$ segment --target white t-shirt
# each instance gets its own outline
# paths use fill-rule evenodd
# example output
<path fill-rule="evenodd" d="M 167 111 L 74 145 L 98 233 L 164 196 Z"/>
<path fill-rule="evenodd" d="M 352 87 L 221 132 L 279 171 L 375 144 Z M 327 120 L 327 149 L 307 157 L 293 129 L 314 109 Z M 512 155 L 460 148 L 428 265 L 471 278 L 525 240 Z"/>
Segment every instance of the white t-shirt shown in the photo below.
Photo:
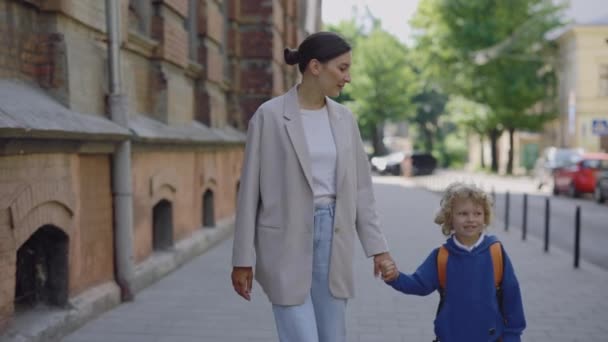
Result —
<path fill-rule="evenodd" d="M 329 120 L 329 114 L 325 105 L 323 108 L 316 110 L 307 110 L 301 109 L 301 116 L 311 162 L 313 185 L 313 190 L 315 203 L 323 203 L 335 199 L 336 191 L 336 165 L 337 155 L 335 143 Z"/>

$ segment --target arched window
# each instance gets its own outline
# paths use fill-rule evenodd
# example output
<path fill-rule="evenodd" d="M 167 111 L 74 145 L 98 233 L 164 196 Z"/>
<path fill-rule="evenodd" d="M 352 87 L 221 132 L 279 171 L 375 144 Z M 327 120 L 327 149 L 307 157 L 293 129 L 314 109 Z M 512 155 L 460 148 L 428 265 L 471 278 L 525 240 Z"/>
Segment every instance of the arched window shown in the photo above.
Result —
<path fill-rule="evenodd" d="M 46 225 L 39 228 L 17 251 L 15 295 L 14 301 L 16 311 L 33 307 L 38 303 L 62 307 L 67 304 L 68 294 L 69 270 L 68 258 L 69 248 L 69 237 L 60 229 L 51 225 Z"/>
<path fill-rule="evenodd" d="M 173 245 L 173 231 L 172 208 L 171 202 L 163 199 L 156 204 L 153 209 L 153 250 L 165 250 L 171 248 Z"/>
<path fill-rule="evenodd" d="M 202 219 L 204 227 L 215 227 L 215 220 L 214 199 L 214 195 L 212 190 L 208 189 L 203 195 L 202 204 Z"/>

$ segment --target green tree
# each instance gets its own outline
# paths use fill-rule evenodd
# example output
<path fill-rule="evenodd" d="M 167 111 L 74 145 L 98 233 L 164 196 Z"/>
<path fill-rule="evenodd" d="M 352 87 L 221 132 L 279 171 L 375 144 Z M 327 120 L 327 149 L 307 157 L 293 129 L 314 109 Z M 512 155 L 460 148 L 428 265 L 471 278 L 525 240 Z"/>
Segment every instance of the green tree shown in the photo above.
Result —
<path fill-rule="evenodd" d="M 353 56 L 352 81 L 350 93 L 353 99 L 352 104 L 353 108 L 357 114 L 361 128 L 370 134 L 375 154 L 382 154 L 386 152 L 383 142 L 383 132 L 385 121 L 399 121 L 407 118 L 412 110 L 411 101 L 410 101 L 414 76 L 413 72 L 406 62 L 407 49 L 397 38 L 376 26 L 365 38 L 359 41 Z"/>
<path fill-rule="evenodd" d="M 410 121 L 418 126 L 419 132 L 424 143 L 424 150 L 428 152 L 433 152 L 435 140 L 437 139 L 441 140 L 443 136 L 440 133 L 439 119 L 444 113 L 445 106 L 448 100 L 448 96 L 437 89 L 430 87 L 425 87 L 424 89 L 413 97 L 412 102 L 416 105 L 415 114 L 410 120 Z"/>
<path fill-rule="evenodd" d="M 410 99 L 414 86 L 414 79 L 413 72 L 406 60 L 408 52 L 407 48 L 395 37 L 382 29 L 380 20 L 376 18 L 366 9 L 363 16 L 357 17 L 357 11 L 353 12 L 353 19 L 343 21 L 336 25 L 329 25 L 325 29 L 339 33 L 349 41 L 353 47 L 353 65 L 351 71 L 352 82 L 336 100 L 349 106 L 357 116 L 363 137 L 371 140 L 375 155 L 386 153 L 386 148 L 383 143 L 383 136 L 384 124 L 389 121 L 399 121 L 405 119 L 413 110 Z"/>
<path fill-rule="evenodd" d="M 492 122 L 491 118 L 496 117 L 491 114 L 491 109 L 487 106 L 473 102 L 461 96 L 453 96 L 447 104 L 446 106 L 446 110 L 457 125 L 463 128 L 468 133 L 473 133 L 479 137 L 481 167 L 486 169 L 485 155 L 483 150 L 484 142 L 484 138 L 486 134 L 491 128 L 496 126 L 496 123 Z"/>
<path fill-rule="evenodd" d="M 417 39 L 418 47 L 432 64 L 428 69 L 431 74 L 441 72 L 446 76 L 440 78 L 446 88 L 475 102 L 487 105 L 491 110 L 482 125 L 492 144 L 492 171 L 498 171 L 496 142 L 504 130 L 509 131 L 511 141 L 516 130 L 536 131 L 542 127 L 542 123 L 553 117 L 555 112 L 547 103 L 551 103 L 555 94 L 555 74 L 549 56 L 553 53 L 554 46 L 545 38 L 548 32 L 562 25 L 560 17 L 563 6 L 555 5 L 552 0 L 517 0 L 498 2 L 491 0 L 467 1 L 423 0 L 413 23 L 420 33 Z M 507 171 L 512 173 L 513 149 L 511 143 Z"/>
<path fill-rule="evenodd" d="M 365 39 L 365 31 L 362 23 L 357 21 L 354 17 L 350 19 L 342 21 L 334 25 L 328 25 L 324 27 L 324 30 L 337 33 L 344 37 L 355 51 L 357 47 L 357 44 L 360 40 Z M 351 103 L 353 100 L 350 87 L 345 87 L 338 97 L 333 99 L 342 104 Z M 366 132 L 362 132 L 364 138 L 368 138 Z"/>

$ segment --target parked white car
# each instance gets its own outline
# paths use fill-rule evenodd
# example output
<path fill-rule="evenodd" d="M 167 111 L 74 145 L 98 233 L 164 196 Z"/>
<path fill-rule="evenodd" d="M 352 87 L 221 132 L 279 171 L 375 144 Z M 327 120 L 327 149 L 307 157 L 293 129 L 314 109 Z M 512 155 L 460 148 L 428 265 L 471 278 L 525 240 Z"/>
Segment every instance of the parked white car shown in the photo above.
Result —
<path fill-rule="evenodd" d="M 536 161 L 533 171 L 533 176 L 538 183 L 538 188 L 540 189 L 544 186 L 552 186 L 553 178 L 553 174 L 556 169 L 575 163 L 580 159 L 584 152 L 584 149 L 580 148 L 567 148 L 547 147 Z"/>

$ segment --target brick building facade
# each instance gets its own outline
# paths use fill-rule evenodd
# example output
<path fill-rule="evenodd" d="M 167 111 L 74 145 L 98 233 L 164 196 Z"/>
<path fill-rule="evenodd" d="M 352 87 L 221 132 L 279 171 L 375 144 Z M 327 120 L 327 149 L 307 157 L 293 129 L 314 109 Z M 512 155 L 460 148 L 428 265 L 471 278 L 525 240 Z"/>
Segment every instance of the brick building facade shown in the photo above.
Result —
<path fill-rule="evenodd" d="M 283 65 L 282 51 L 285 46 L 294 47 L 307 34 L 320 28 L 320 0 L 118 0 L 120 41 L 119 73 L 129 121 L 125 126 L 111 120 L 109 105 L 109 66 L 106 1 L 96 0 L 0 0 L 0 275 L 0 333 L 22 337 L 22 324 L 14 324 L 24 317 L 40 317 L 40 305 L 65 312 L 67 318 L 36 333 L 40 336 L 57 337 L 121 301 L 116 278 L 116 241 L 113 158 L 120 143 L 131 142 L 130 175 L 132 191 L 132 260 L 137 291 L 205 249 L 201 245 L 215 239 L 219 231 L 229 231 L 234 215 L 247 122 L 259 104 L 289 88 L 297 79 L 297 69 Z M 96 310 L 81 309 L 79 318 L 67 317 L 85 301 Z"/>

